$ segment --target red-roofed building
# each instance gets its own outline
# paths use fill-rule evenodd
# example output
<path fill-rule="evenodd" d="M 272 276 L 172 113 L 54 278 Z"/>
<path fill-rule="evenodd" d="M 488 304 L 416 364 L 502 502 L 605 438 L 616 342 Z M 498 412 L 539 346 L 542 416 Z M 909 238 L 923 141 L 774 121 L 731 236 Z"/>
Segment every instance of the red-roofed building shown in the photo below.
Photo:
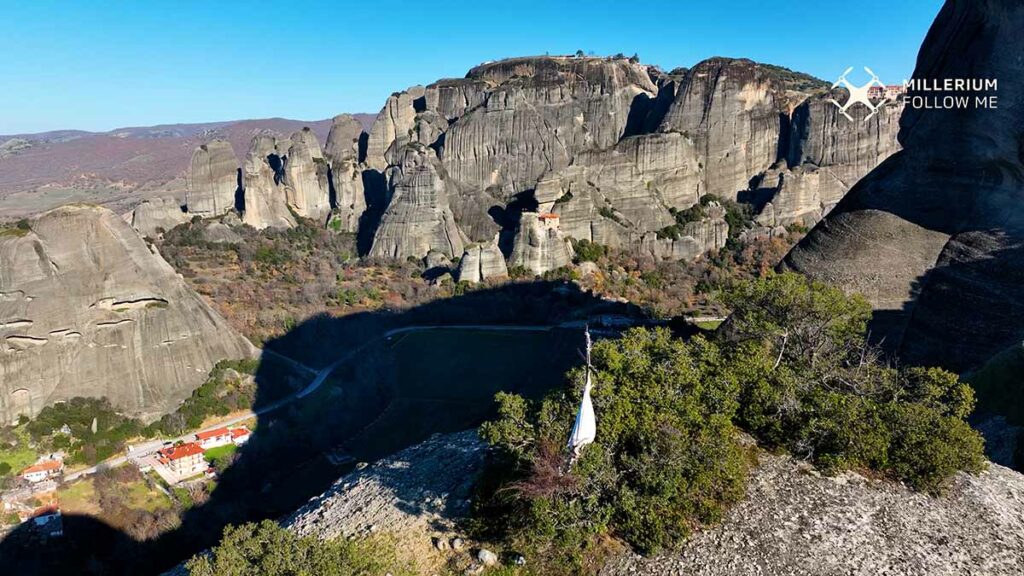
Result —
<path fill-rule="evenodd" d="M 196 433 L 196 440 L 204 450 L 226 445 L 232 443 L 232 437 L 230 432 L 227 427 L 222 427 L 217 429 Z"/>
<path fill-rule="evenodd" d="M 195 475 L 204 472 L 208 467 L 204 455 L 204 449 L 198 443 L 192 442 L 162 449 L 158 453 L 158 461 L 169 469 L 176 475 L 183 478 Z"/>
<path fill-rule="evenodd" d="M 64 467 L 63 462 L 56 460 L 46 460 L 30 466 L 22 471 L 20 476 L 26 480 L 33 483 L 39 482 L 58 475 L 62 472 Z"/>
<path fill-rule="evenodd" d="M 231 440 L 236 446 L 240 446 L 244 444 L 249 440 L 251 433 L 247 428 L 242 427 L 230 430 Z"/>

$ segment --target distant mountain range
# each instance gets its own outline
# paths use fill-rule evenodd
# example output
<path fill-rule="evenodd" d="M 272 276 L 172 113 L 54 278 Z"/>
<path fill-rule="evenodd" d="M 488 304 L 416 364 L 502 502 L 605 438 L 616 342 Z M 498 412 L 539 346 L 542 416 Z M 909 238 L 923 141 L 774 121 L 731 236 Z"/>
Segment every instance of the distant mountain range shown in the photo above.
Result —
<path fill-rule="evenodd" d="M 306 121 L 277 118 L 262 119 L 120 128 L 107 132 L 63 130 L 32 134 L 0 135 L 0 220 L 23 216 L 70 202 L 83 201 L 105 204 L 116 210 L 126 209 L 140 200 L 156 194 L 184 194 L 184 175 L 195 147 L 214 138 L 229 140 L 237 155 L 244 155 L 253 136 L 263 133 L 284 137 L 306 126 L 324 141 L 331 123 L 330 119 Z M 368 131 L 376 114 L 354 114 Z"/>

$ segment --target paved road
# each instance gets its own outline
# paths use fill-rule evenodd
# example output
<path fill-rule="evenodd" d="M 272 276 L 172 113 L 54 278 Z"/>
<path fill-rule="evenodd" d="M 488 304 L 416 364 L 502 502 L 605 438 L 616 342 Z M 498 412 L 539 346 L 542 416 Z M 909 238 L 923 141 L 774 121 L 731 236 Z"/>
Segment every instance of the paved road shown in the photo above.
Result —
<path fill-rule="evenodd" d="M 262 354 L 269 355 L 282 360 L 303 372 L 315 375 L 311 382 L 301 390 L 255 411 L 247 411 L 226 421 L 167 440 L 155 440 L 132 446 L 128 454 L 109 459 L 96 465 L 64 476 L 64 482 L 70 482 L 104 469 L 116 467 L 132 459 L 140 458 L 152 453 L 168 442 L 191 441 L 196 433 L 234 425 L 244 421 L 279 409 L 316 391 L 335 369 L 378 340 L 390 338 L 402 334 L 441 329 L 510 332 L 523 331 L 528 332 L 549 331 L 556 328 L 583 327 L 582 322 L 569 322 L 555 325 L 444 325 L 410 326 L 393 329 L 352 349 L 328 365 L 318 371 L 292 359 L 270 350 L 263 350 Z"/>

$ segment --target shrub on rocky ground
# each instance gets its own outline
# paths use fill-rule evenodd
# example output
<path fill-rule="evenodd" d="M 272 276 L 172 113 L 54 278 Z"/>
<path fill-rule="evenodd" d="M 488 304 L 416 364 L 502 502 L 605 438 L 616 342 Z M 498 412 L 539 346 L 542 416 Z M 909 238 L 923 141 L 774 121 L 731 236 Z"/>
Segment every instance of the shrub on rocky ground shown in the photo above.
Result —
<path fill-rule="evenodd" d="M 321 540 L 314 537 L 302 537 L 280 527 L 272 521 L 266 520 L 261 522 L 227 527 L 220 543 L 207 554 L 201 554 L 188 561 L 187 567 L 191 576 L 280 576 L 288 574 L 306 574 L 322 576 L 376 576 L 387 573 L 396 576 L 414 574 L 413 570 L 398 559 L 394 545 L 383 538 Z"/>
<path fill-rule="evenodd" d="M 710 342 L 699 335 L 688 341 L 676 340 L 665 330 L 633 329 L 620 338 L 595 344 L 593 401 L 597 418 L 597 438 L 570 467 L 565 446 L 580 398 L 582 374 L 578 368 L 568 374 L 570 385 L 535 404 L 511 394 L 498 394 L 498 418 L 481 426 L 481 436 L 493 446 L 490 463 L 480 483 L 474 511 L 478 537 L 498 541 L 538 559 L 539 573 L 588 573 L 587 558 L 605 537 L 618 538 L 645 553 L 675 544 L 700 526 L 717 522 L 726 506 L 742 497 L 747 470 L 734 423 L 755 435 L 763 444 L 809 458 L 827 471 L 854 468 L 902 481 L 917 489 L 938 494 L 956 471 L 978 472 L 984 465 L 981 436 L 964 421 L 974 407 L 973 391 L 954 374 L 935 368 L 892 368 L 866 341 L 866 322 L 871 312 L 864 299 L 794 274 L 769 275 L 734 287 L 724 298 L 734 314 Z"/>

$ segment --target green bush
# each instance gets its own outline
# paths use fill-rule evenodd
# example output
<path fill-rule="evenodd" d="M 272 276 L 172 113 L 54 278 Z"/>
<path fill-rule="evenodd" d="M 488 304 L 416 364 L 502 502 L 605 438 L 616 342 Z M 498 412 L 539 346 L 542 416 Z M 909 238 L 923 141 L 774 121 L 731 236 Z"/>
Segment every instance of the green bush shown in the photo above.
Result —
<path fill-rule="evenodd" d="M 737 423 L 771 446 L 783 447 L 830 470 L 864 467 L 906 482 L 916 489 L 939 493 L 957 470 L 976 472 L 984 467 L 983 439 L 965 423 L 975 404 L 973 389 L 954 374 L 938 368 L 893 368 L 880 361 L 877 352 L 866 343 L 866 326 L 871 310 L 860 296 L 847 296 L 838 289 L 789 272 L 742 284 L 725 296 L 734 311 L 723 332 L 730 349 L 728 368 L 742 385 Z"/>
<path fill-rule="evenodd" d="M 254 375 L 260 361 L 253 359 L 242 359 L 240 360 L 224 360 L 216 364 L 205 382 L 192 393 L 175 412 L 166 415 L 149 426 L 145 431 L 147 436 L 156 436 L 162 434 L 168 436 L 176 436 L 190 429 L 199 428 L 204 420 L 212 416 L 223 416 L 235 411 L 251 408 L 255 400 L 256 392 L 256 385 L 247 379 L 229 379 L 224 377 L 229 369 L 244 375 Z"/>
<path fill-rule="evenodd" d="M 538 405 L 511 394 L 498 394 L 499 418 L 481 426 L 481 435 L 496 449 L 488 486 L 484 486 L 476 511 L 484 524 L 502 526 L 505 534 L 495 534 L 549 563 L 546 571 L 574 573 L 583 569 L 586 553 L 603 534 L 616 534 L 640 551 L 652 551 L 674 544 L 691 532 L 695 526 L 718 521 L 726 505 L 742 497 L 745 483 L 745 461 L 732 422 L 736 406 L 737 383 L 721 372 L 722 355 L 717 346 L 699 337 L 688 343 L 673 339 L 667 330 L 629 330 L 620 340 L 599 342 L 594 348 L 595 383 L 592 396 L 598 416 L 597 439 L 567 471 L 563 444 L 569 434 L 580 397 L 581 370 L 569 372 L 570 388 L 552 393 Z"/>
<path fill-rule="evenodd" d="M 608 253 L 608 247 L 585 239 L 582 239 L 574 242 L 575 262 L 578 264 L 584 262 L 597 262 Z"/>
<path fill-rule="evenodd" d="M 197 555 L 187 562 L 186 566 L 192 576 L 279 576 L 302 575 L 333 576 L 376 576 L 387 573 L 397 576 L 414 573 L 397 558 L 393 544 L 381 538 L 358 540 L 339 539 L 326 541 L 313 537 L 301 537 L 268 520 L 260 522 L 225 528 L 222 541 L 207 554 Z"/>
<path fill-rule="evenodd" d="M 114 455 L 122 450 L 127 440 L 139 436 L 142 432 L 142 424 L 137 420 L 118 414 L 107 399 L 76 397 L 67 401 L 45 407 L 27 426 L 27 430 L 36 443 L 49 448 L 61 447 L 70 449 L 69 462 L 94 464 Z M 56 432 L 66 424 L 69 428 L 73 439 Z M 96 430 L 92 432 L 94 421 Z"/>

